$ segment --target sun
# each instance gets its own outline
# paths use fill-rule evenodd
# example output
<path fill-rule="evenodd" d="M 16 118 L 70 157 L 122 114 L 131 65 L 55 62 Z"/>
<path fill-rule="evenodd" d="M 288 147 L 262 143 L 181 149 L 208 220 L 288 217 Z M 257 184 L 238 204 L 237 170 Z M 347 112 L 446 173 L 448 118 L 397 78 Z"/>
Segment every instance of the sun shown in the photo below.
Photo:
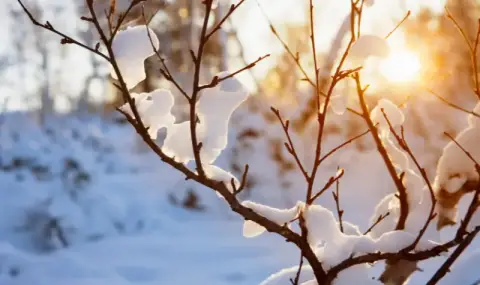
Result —
<path fill-rule="evenodd" d="M 380 68 L 380 72 L 388 81 L 396 83 L 401 83 L 417 81 L 420 75 L 420 71 L 421 67 L 420 61 L 417 55 L 411 51 L 405 50 L 399 51 L 391 51 L 390 55 L 386 59 L 381 60 L 379 68 Z"/>

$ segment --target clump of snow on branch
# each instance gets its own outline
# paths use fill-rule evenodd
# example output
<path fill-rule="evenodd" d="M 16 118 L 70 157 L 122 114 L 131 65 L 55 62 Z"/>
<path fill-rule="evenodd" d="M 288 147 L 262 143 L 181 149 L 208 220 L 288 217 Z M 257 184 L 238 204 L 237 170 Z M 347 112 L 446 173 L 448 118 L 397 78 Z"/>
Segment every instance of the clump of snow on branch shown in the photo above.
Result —
<path fill-rule="evenodd" d="M 388 122 L 390 122 L 392 129 L 402 125 L 404 121 L 404 117 L 403 113 L 397 106 L 387 99 L 381 99 L 372 111 L 370 115 L 373 122 L 378 125 L 382 142 L 386 149 L 391 160 L 398 172 L 404 174 L 403 183 L 407 192 L 407 200 L 409 207 L 409 217 L 406 222 L 405 231 L 412 234 L 417 234 L 423 227 L 428 218 L 432 203 L 429 191 L 424 180 L 416 171 L 411 168 L 409 159 L 405 152 L 396 145 L 394 136 L 391 132 Z M 380 224 L 373 229 L 370 235 L 377 238 L 383 234 L 394 229 L 397 221 L 400 215 L 400 203 L 394 192 L 379 202 L 371 218 L 371 223 L 374 223 L 377 218 L 382 215 L 389 214 Z M 429 226 L 423 237 L 424 239 L 437 240 L 439 237 L 437 232 Z"/>
<path fill-rule="evenodd" d="M 438 222 L 437 227 L 441 228 L 445 226 L 455 224 L 458 204 L 463 195 L 473 190 L 478 185 L 479 175 L 476 169 L 475 164 L 461 148 L 454 142 L 454 141 L 450 141 L 446 146 L 438 163 L 434 185 L 436 197 L 438 201 L 438 205 L 437 209 L 438 215 Z M 457 143 L 470 153 L 470 154 L 477 163 L 480 161 L 480 149 L 478 145 L 480 141 L 480 119 L 471 114 L 468 119 L 468 127 L 459 133 L 455 139 Z M 480 111 L 480 103 L 477 103 L 474 112 Z"/>
<path fill-rule="evenodd" d="M 345 232 L 342 232 L 334 215 L 331 211 L 319 205 L 306 205 L 302 202 L 298 202 L 296 206 L 289 209 L 279 209 L 248 201 L 244 201 L 243 205 L 251 209 L 257 213 L 275 222 L 280 225 L 287 224 L 297 217 L 300 213 L 303 217 L 308 233 L 307 239 L 310 245 L 327 270 L 352 256 L 376 252 L 392 253 L 397 252 L 411 244 L 417 236 L 417 232 L 413 233 L 405 231 L 387 231 L 381 234 L 376 238 L 371 235 L 362 235 L 358 229 L 353 225 L 346 223 Z M 257 236 L 265 231 L 263 227 L 248 220 L 244 225 L 244 236 L 249 237 L 253 237 Z M 435 243 L 427 240 L 421 240 L 416 248 L 422 250 L 427 249 L 435 245 Z M 275 274 L 265 281 L 272 282 L 278 278 L 284 278 L 291 271 L 286 270 Z M 367 267 L 358 267 L 357 270 L 365 270 L 360 276 L 368 276 Z M 344 278 L 349 280 L 348 269 Z M 276 283 L 262 283 L 265 284 L 278 284 Z"/>
<path fill-rule="evenodd" d="M 229 172 L 224 170 L 221 168 L 214 165 L 206 165 L 204 168 L 205 172 L 208 177 L 217 181 L 222 181 L 230 191 L 230 193 L 234 191 L 232 183 L 232 179 L 236 190 L 240 187 L 240 183 L 238 179 Z"/>
<path fill-rule="evenodd" d="M 159 41 L 154 31 L 149 28 L 145 25 L 138 25 L 140 26 L 129 27 L 126 29 L 119 32 L 114 38 L 112 44 L 113 52 L 121 74 L 128 88 L 130 89 L 134 87 L 146 77 L 144 66 L 144 60 L 154 54 L 153 46 L 157 50 L 159 47 Z M 118 79 L 116 72 L 112 69 L 111 74 L 114 79 Z"/>
<path fill-rule="evenodd" d="M 393 103 L 387 99 L 382 99 L 378 101 L 378 102 L 376 107 L 372 110 L 370 115 L 373 122 L 377 124 L 382 133 L 386 133 L 390 132 L 388 123 L 383 113 L 386 115 L 391 124 L 394 128 L 398 126 L 402 125 L 405 119 L 403 112 Z"/>
<path fill-rule="evenodd" d="M 396 252 L 407 246 L 414 241 L 417 233 L 411 233 L 404 231 L 389 231 L 375 238 L 369 235 L 363 235 L 342 233 L 333 214 L 330 210 L 318 205 L 313 205 L 305 208 L 304 213 L 305 223 L 308 230 L 308 238 L 309 242 L 313 248 L 317 248 L 317 254 L 327 268 L 335 265 L 355 254 L 371 253 L 378 251 L 388 253 Z M 417 248 L 427 249 L 435 243 L 427 241 L 421 241 Z"/>
<path fill-rule="evenodd" d="M 212 164 L 220 154 L 222 150 L 226 148 L 228 141 L 228 130 L 230 118 L 232 114 L 238 106 L 246 100 L 248 96 L 248 90 L 235 78 L 228 78 L 213 88 L 204 89 L 201 93 L 199 102 L 197 104 L 197 109 L 201 125 L 205 128 L 204 136 L 201 140 L 202 146 L 201 154 L 204 161 Z M 216 74 L 217 78 L 228 76 L 229 72 L 223 72 Z"/>
<path fill-rule="evenodd" d="M 177 162 L 186 163 L 194 159 L 194 157 L 191 140 L 190 121 L 187 121 L 170 126 L 167 131 L 167 135 L 163 144 L 162 151 L 167 155 L 174 158 Z M 197 137 L 203 137 L 204 130 L 203 125 L 197 123 Z"/>
<path fill-rule="evenodd" d="M 380 37 L 373 35 L 363 35 L 356 40 L 350 49 L 348 57 L 348 61 L 350 62 L 351 68 L 354 68 L 363 65 L 369 57 L 375 57 L 384 58 L 388 56 L 390 52 L 390 48 L 386 40 Z"/>
<path fill-rule="evenodd" d="M 200 151 L 202 162 L 210 164 L 214 162 L 220 154 L 226 148 L 228 141 L 228 127 L 231 115 L 239 105 L 245 101 L 248 96 L 248 92 L 244 86 L 235 78 L 228 78 L 212 88 L 205 89 L 201 92 L 199 101 L 196 108 L 199 121 L 196 129 L 197 138 L 203 144 Z M 163 148 L 164 152 L 179 162 L 186 163 L 194 159 L 191 143 L 190 121 L 172 125 L 168 130 L 166 139 Z M 227 76 L 228 72 L 223 72 L 217 75 L 217 79 Z"/>
<path fill-rule="evenodd" d="M 303 202 L 298 202 L 297 205 L 289 209 L 280 209 L 271 207 L 261 204 L 250 201 L 243 201 L 242 205 L 253 210 L 255 212 L 280 225 L 288 224 L 297 217 L 299 212 L 304 206 Z M 257 236 L 261 234 L 265 231 L 264 227 L 253 222 L 248 220 L 244 222 L 243 232 L 244 236 L 249 238 Z"/>
<path fill-rule="evenodd" d="M 139 93 L 141 94 L 131 93 L 132 98 L 134 99 L 135 105 L 145 127 L 148 127 L 148 132 L 152 139 L 156 139 L 157 137 L 158 130 L 164 127 L 169 127 L 174 123 L 175 119 L 171 113 L 171 109 L 174 104 L 174 98 L 170 91 L 165 89 L 158 89 L 148 93 Z M 127 103 L 120 107 L 121 110 L 134 118 L 134 115 L 129 104 Z"/>

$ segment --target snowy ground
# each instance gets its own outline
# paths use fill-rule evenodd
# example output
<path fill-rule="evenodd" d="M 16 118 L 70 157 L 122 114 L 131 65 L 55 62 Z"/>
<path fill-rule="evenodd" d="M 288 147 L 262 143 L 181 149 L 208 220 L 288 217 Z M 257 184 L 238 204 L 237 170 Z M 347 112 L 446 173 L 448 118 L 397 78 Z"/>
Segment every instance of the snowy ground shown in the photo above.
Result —
<path fill-rule="evenodd" d="M 186 210 L 172 205 L 169 193 L 181 198 L 189 186 L 180 175 L 159 162 L 140 146 L 129 127 L 105 122 L 96 117 L 87 119 L 65 118 L 53 118 L 42 131 L 19 113 L 6 116 L 0 134 L 0 196 L 0 210 L 0 285 L 37 285 L 152 284 L 236 284 L 243 285 L 258 284 L 267 277 L 283 268 L 295 265 L 298 259 L 298 251 L 275 235 L 265 234 L 252 240 L 242 237 L 242 220 L 228 211 L 223 202 L 207 189 L 201 189 L 201 202 L 208 206 L 208 210 L 200 212 Z M 381 175 L 381 162 L 376 155 L 347 151 L 334 159 L 347 169 L 342 184 L 342 199 L 346 220 L 357 223 L 363 231 L 369 226 L 368 220 L 378 200 L 388 193 L 391 181 Z M 478 240 L 455 271 L 446 278 L 442 284 L 472 284 L 478 277 L 478 255 L 473 254 L 480 249 Z M 410 284 L 423 284 L 442 259 L 419 265 L 426 272 L 416 274 Z M 324 182 L 335 170 L 334 162 L 321 173 L 319 179 Z M 333 206 L 331 195 L 325 195 L 320 202 L 329 207 Z M 61 228 L 67 247 L 63 243 L 51 221 Z M 76 161 L 78 165 L 74 168 L 71 161 Z M 471 254 L 473 261 L 466 260 Z"/>

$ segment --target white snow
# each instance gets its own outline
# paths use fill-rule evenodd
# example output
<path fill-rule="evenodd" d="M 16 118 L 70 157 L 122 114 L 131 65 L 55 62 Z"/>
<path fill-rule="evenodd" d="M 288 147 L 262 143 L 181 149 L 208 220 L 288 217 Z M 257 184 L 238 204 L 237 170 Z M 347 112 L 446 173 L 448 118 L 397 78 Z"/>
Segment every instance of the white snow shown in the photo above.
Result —
<path fill-rule="evenodd" d="M 211 178 L 215 180 L 224 182 L 224 183 L 230 191 L 231 192 L 235 191 L 234 190 L 232 184 L 232 179 L 235 186 L 235 189 L 238 189 L 240 186 L 240 181 L 231 173 L 220 168 L 220 167 L 213 165 L 206 165 L 204 168 L 206 175 Z"/>
<path fill-rule="evenodd" d="M 280 285 L 289 284 L 290 280 L 294 280 L 298 271 L 298 266 L 293 266 L 293 267 L 280 270 L 278 273 L 273 274 L 259 285 Z M 299 281 L 299 285 L 305 285 L 309 284 L 312 285 L 317 283 L 311 283 L 311 282 L 307 281 L 314 277 L 312 269 L 310 266 L 303 266 L 302 269 Z"/>
<path fill-rule="evenodd" d="M 245 101 L 248 96 L 248 92 L 245 88 L 235 77 L 224 80 L 214 87 L 202 90 L 196 108 L 199 119 L 196 130 L 198 141 L 202 143 L 202 147 L 200 152 L 203 163 L 212 164 L 226 147 L 228 142 L 228 129 L 230 118 L 234 110 L 239 107 L 241 103 Z M 186 163 L 194 159 L 191 143 L 190 122 L 186 121 L 181 123 L 175 124 L 168 128 L 166 138 L 163 147 L 164 152 L 168 155 L 175 158 L 179 162 Z M 222 72 L 216 75 L 219 78 L 229 75 L 229 72 Z"/>
<path fill-rule="evenodd" d="M 479 119 L 473 115 L 469 115 L 468 122 L 469 126 L 463 130 L 456 136 L 455 141 L 450 141 L 444 149 L 438 163 L 434 184 L 435 191 L 439 201 L 437 208 L 439 219 L 438 227 L 442 227 L 445 225 L 456 221 L 458 203 L 461 197 L 466 194 L 468 189 L 464 189 L 465 183 L 478 183 L 480 177 L 474 164 L 480 162 L 480 149 L 477 144 L 480 140 L 480 128 Z M 473 112 L 479 112 L 480 106 L 478 102 Z M 472 161 L 460 146 L 468 152 L 472 157 L 474 161 Z"/>
<path fill-rule="evenodd" d="M 152 139 L 157 139 L 158 130 L 165 127 L 168 128 L 174 123 L 175 119 L 173 115 L 170 112 L 174 104 L 174 98 L 170 91 L 165 89 L 158 89 L 148 93 L 131 93 L 132 98 L 135 100 L 135 105 L 144 124 L 148 129 L 148 132 Z M 120 107 L 121 110 L 125 112 L 133 118 L 135 118 L 129 104 L 127 103 Z"/>
<path fill-rule="evenodd" d="M 388 56 L 390 52 L 390 48 L 386 40 L 380 37 L 373 35 L 362 35 L 355 41 L 351 48 L 348 56 L 348 60 L 350 63 L 352 68 L 357 67 L 361 65 L 370 57 L 378 57 L 383 58 Z"/>
<path fill-rule="evenodd" d="M 378 122 L 378 128 L 385 132 L 389 132 L 389 126 L 387 121 L 382 111 L 382 109 L 393 128 L 397 127 L 403 124 L 405 118 L 403 112 L 393 103 L 387 99 L 380 99 L 377 104 L 376 107 L 372 110 L 370 115 L 373 122 L 377 124 Z"/>
<path fill-rule="evenodd" d="M 155 33 L 151 29 L 144 25 L 139 25 L 132 27 L 128 27 L 124 30 L 118 32 L 112 43 L 112 47 L 115 58 L 123 78 L 128 88 L 130 89 L 134 87 L 146 77 L 144 66 L 144 60 L 154 54 L 154 48 L 159 49 L 159 41 Z M 119 79 L 112 66 L 111 74 L 114 79 Z M 152 40 L 150 42 L 149 33 Z"/>
<path fill-rule="evenodd" d="M 242 205 L 251 209 L 255 212 L 263 216 L 280 225 L 289 224 L 292 220 L 296 218 L 299 212 L 304 206 L 302 202 L 298 202 L 296 206 L 289 209 L 280 209 L 271 207 L 261 204 L 250 201 L 243 201 Z M 257 224 L 251 221 L 246 220 L 243 229 L 244 236 L 249 238 L 258 236 L 263 233 L 266 229 L 260 225 Z"/>
<path fill-rule="evenodd" d="M 62 174 L 63 157 L 73 156 L 93 175 L 92 182 L 73 199 L 59 181 L 60 176 L 52 182 L 39 182 L 27 172 L 18 172 L 25 176 L 23 182 L 15 181 L 15 175 L 1 171 L 2 194 L 0 205 L 4 211 L 0 223 L 0 237 L 4 243 L 5 258 L 0 280 L 7 284 L 27 284 L 39 280 L 45 284 L 143 284 L 188 284 L 194 281 L 209 284 L 258 284 L 272 273 L 296 264 L 298 260 L 298 251 L 274 235 L 263 235 L 255 240 L 242 238 L 241 233 L 243 223 L 245 236 L 257 236 L 265 229 L 249 221 L 241 221 L 237 216 L 231 221 L 221 216 L 229 212 L 211 190 L 203 188 L 197 189 L 201 205 L 208 205 L 207 213 L 187 213 L 168 204 L 166 194 L 170 192 L 180 199 L 185 190 L 182 176 L 164 165 L 148 152 L 140 153 L 131 127 L 123 127 L 99 121 L 70 121 L 62 119 L 48 127 L 55 130 L 51 137 L 13 117 L 7 121 L 1 134 L 2 166 L 15 157 L 34 156 L 39 162 L 48 162 L 55 173 Z M 372 159 L 372 153 L 362 153 L 352 150 L 345 153 L 349 159 L 336 158 L 346 169 L 341 185 L 342 208 L 346 210 L 343 224 L 345 232 L 341 234 L 336 216 L 328 209 L 334 209 L 330 195 L 321 196 L 318 201 L 326 206 L 314 205 L 305 210 L 302 203 L 291 206 L 266 206 L 258 201 L 259 193 L 243 204 L 283 225 L 296 218 L 299 210 L 303 209 L 310 235 L 311 244 L 328 268 L 350 256 L 380 250 L 388 252 L 398 250 L 411 242 L 423 225 L 431 203 L 428 192 L 422 187 L 419 205 L 413 205 L 405 232 L 393 231 L 398 215 L 398 200 L 392 194 L 385 199 L 377 214 L 391 211 L 390 215 L 366 237 L 360 233 L 370 225 L 365 219 L 359 230 L 357 223 L 368 216 L 374 204 L 368 204 L 374 192 L 377 197 L 392 185 L 378 179 L 379 174 L 371 169 L 384 170 L 381 160 Z M 56 236 L 44 242 L 47 246 L 37 245 L 44 222 L 37 222 L 38 228 L 16 234 L 11 230 L 24 224 L 31 215 L 57 218 L 70 244 L 65 250 Z M 232 177 L 221 155 L 217 166 L 204 165 L 207 174 L 229 185 Z M 338 276 L 337 284 L 346 284 L 354 276 L 378 276 L 375 268 L 352 268 Z M 430 227 L 418 248 L 431 246 L 430 240 L 439 240 Z M 322 185 L 337 168 L 335 164 L 323 169 L 320 179 Z M 307 267 L 303 269 L 302 282 L 315 285 Z M 277 196 L 283 189 L 271 189 L 260 188 L 262 193 Z M 38 254 L 38 247 L 57 250 L 49 255 Z M 17 129 L 22 131 L 21 139 L 17 141 L 10 135 Z M 363 172 L 354 170 L 357 164 L 371 166 Z M 296 271 L 292 268 L 289 274 L 279 274 L 288 280 Z M 48 146 L 56 155 L 41 152 Z M 360 189 L 360 177 L 368 184 Z M 419 272 L 413 280 L 424 280 Z M 21 268 L 16 278 L 7 273 L 17 274 L 15 268 Z M 406 179 L 406 183 L 416 184 L 415 180 Z M 102 143 L 97 147 L 93 138 Z M 100 153 L 103 159 L 95 161 Z M 191 274 L 182 274 L 187 269 Z M 93 150 L 93 145 L 101 150 Z M 79 137 L 78 142 L 72 136 Z M 111 148 L 110 152 L 102 151 Z M 51 197 L 51 202 L 45 203 Z"/>
<path fill-rule="evenodd" d="M 330 101 L 330 108 L 331 106 L 333 112 L 338 115 L 343 115 L 347 109 L 348 105 L 348 96 L 339 92 L 336 92 L 331 96 Z"/>
<path fill-rule="evenodd" d="M 228 129 L 230 118 L 234 110 L 244 102 L 248 96 L 248 92 L 244 86 L 237 79 L 233 77 L 219 83 L 216 87 L 203 90 L 200 96 L 200 99 L 197 105 L 198 114 L 200 119 L 200 123 L 205 129 L 204 137 L 201 138 L 202 144 L 201 154 L 203 159 L 208 163 L 213 163 L 223 149 L 227 146 L 228 140 Z M 229 75 L 229 72 L 222 72 L 216 75 L 219 78 Z"/>

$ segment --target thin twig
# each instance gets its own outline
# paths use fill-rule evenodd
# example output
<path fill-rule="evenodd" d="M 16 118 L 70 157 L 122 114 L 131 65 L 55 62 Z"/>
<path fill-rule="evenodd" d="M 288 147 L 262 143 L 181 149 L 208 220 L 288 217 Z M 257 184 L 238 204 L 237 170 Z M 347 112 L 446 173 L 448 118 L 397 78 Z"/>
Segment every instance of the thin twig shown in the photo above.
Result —
<path fill-rule="evenodd" d="M 223 81 L 224 81 L 235 76 L 240 73 L 246 70 L 253 68 L 259 62 L 270 56 L 270 54 L 266 54 L 266 55 L 259 57 L 259 58 L 234 72 L 228 75 L 223 77 L 219 77 L 215 76 L 211 81 L 210 83 L 203 85 L 202 85 L 198 88 L 201 90 L 214 87 Z"/>
<path fill-rule="evenodd" d="M 290 277 L 290 281 L 292 285 L 298 285 L 299 283 L 300 278 L 303 265 L 303 254 L 301 251 L 300 256 L 299 266 L 297 272 L 295 276 L 295 279 L 291 279 Z"/>
<path fill-rule="evenodd" d="M 467 45 L 470 51 L 473 53 L 473 49 L 474 50 L 470 41 L 464 30 L 453 16 L 449 10 L 449 9 L 445 7 L 446 15 L 447 13 L 447 18 L 451 20 L 454 25 L 460 33 L 462 37 Z"/>
<path fill-rule="evenodd" d="M 241 0 L 236 4 L 231 4 L 231 5 L 227 13 L 226 14 L 218 23 L 205 37 L 205 41 L 207 41 L 220 29 L 223 24 L 231 15 L 237 8 L 245 2 L 245 0 Z"/>
<path fill-rule="evenodd" d="M 474 195 L 466 213 L 457 231 L 456 236 L 457 239 L 461 239 L 467 230 L 468 225 L 479 205 L 480 189 L 480 181 L 479 181 L 475 191 Z M 471 154 L 471 153 L 464 148 L 458 141 L 446 132 L 443 133 L 450 138 L 467 156 L 474 164 L 477 173 L 480 178 L 480 164 L 476 160 Z"/>
<path fill-rule="evenodd" d="M 411 15 L 411 11 L 409 9 L 407 13 L 404 17 L 394 28 L 393 30 L 388 33 L 385 37 L 385 39 L 387 39 L 402 25 L 408 18 Z"/>
<path fill-rule="evenodd" d="M 201 65 L 203 56 L 204 49 L 206 42 L 207 28 L 212 8 L 212 4 L 213 0 L 206 0 L 202 3 L 205 5 L 205 14 L 201 31 L 197 53 L 194 56 L 192 51 L 192 54 L 195 67 L 194 74 L 192 90 L 192 94 L 189 101 L 190 109 L 190 122 L 191 142 L 194 156 L 195 160 L 196 168 L 200 176 L 205 176 L 205 172 L 202 165 L 200 152 L 201 150 L 201 142 L 199 142 L 196 131 L 196 127 L 198 123 L 198 119 L 196 111 L 196 104 L 200 89 L 199 86 L 201 69 Z"/>
<path fill-rule="evenodd" d="M 335 192 L 332 192 L 333 198 L 335 202 L 336 206 L 336 207 L 339 223 L 340 230 L 343 234 L 344 230 L 342 218 L 345 211 L 340 208 L 339 183 L 339 179 L 336 179 L 336 188 Z"/>
<path fill-rule="evenodd" d="M 471 243 L 478 233 L 478 230 L 475 230 L 465 238 L 465 239 L 454 251 L 447 259 L 442 265 L 435 273 L 432 277 L 426 284 L 427 285 L 432 285 L 436 284 L 448 273 L 451 266 Z"/>
<path fill-rule="evenodd" d="M 295 161 L 299 169 L 307 182 L 310 178 L 309 175 L 300 159 L 295 147 L 292 139 L 290 135 L 289 127 L 290 125 L 288 120 L 286 121 L 283 120 L 278 109 L 271 107 L 271 111 L 275 114 L 279 121 L 282 127 L 288 142 L 284 144 L 287 150 L 290 154 L 291 154 Z"/>
<path fill-rule="evenodd" d="M 344 170 L 340 168 L 336 175 L 329 178 L 329 179 L 322 189 L 318 192 L 312 197 L 308 200 L 307 199 L 307 204 L 313 204 L 314 201 L 322 195 L 325 191 L 329 189 L 331 185 L 336 182 L 341 178 L 342 178 L 344 174 Z"/>
<path fill-rule="evenodd" d="M 321 163 L 330 156 L 344 147 L 349 144 L 358 139 L 362 137 L 370 132 L 370 130 L 368 129 L 360 134 L 353 137 L 347 140 L 341 144 L 335 147 L 327 153 L 321 158 L 320 157 L 319 163 Z"/>
<path fill-rule="evenodd" d="M 41 27 L 62 37 L 62 43 L 69 44 L 74 44 L 96 54 L 100 56 L 109 62 L 110 62 L 110 58 L 106 55 L 98 50 L 98 46 L 97 46 L 93 48 L 86 45 L 55 29 L 48 21 L 44 24 L 41 23 L 36 20 L 31 13 L 26 7 L 21 0 L 17 0 L 20 5 L 25 13 L 29 18 L 32 23 L 37 26 Z"/>
<path fill-rule="evenodd" d="M 163 74 L 167 81 L 172 82 L 179 92 L 188 100 L 190 100 L 190 98 L 186 92 L 180 85 L 174 77 L 167 66 L 165 62 L 165 60 L 161 55 L 158 49 L 156 48 L 149 30 L 148 22 L 146 24 L 148 37 L 152 48 L 155 54 L 161 63 L 163 67 L 163 69 L 161 69 L 162 74 Z M 145 10 L 143 6 L 142 8 L 142 15 L 145 21 L 146 22 Z"/>
<path fill-rule="evenodd" d="M 480 166 L 478 162 L 476 160 L 471 154 L 468 150 L 467 150 L 453 137 L 448 133 L 446 132 L 444 132 L 445 135 L 461 149 L 474 164 L 476 168 L 476 169 L 478 173 L 480 170 Z"/>
<path fill-rule="evenodd" d="M 300 58 L 298 53 L 294 53 L 287 44 L 281 37 L 271 21 L 265 11 L 260 4 L 258 0 L 256 0 L 258 6 L 264 18 L 268 23 L 271 31 L 276 38 L 280 43 L 289 56 L 290 56 L 295 63 L 297 67 L 303 75 L 303 81 L 308 82 L 311 87 L 315 89 L 317 84 L 310 77 L 300 62 Z M 349 107 L 348 106 L 347 111 L 358 116 L 362 116 L 359 112 Z M 318 94 L 323 97 L 327 97 L 327 94 L 320 90 Z"/>
<path fill-rule="evenodd" d="M 398 176 L 395 168 L 381 139 L 377 129 L 375 125 L 370 117 L 370 112 L 365 99 L 365 90 L 362 86 L 360 80 L 360 76 L 358 73 L 354 75 L 359 102 L 363 112 L 362 116 L 367 124 L 370 131 L 377 147 L 377 149 L 382 158 L 387 169 L 399 193 L 400 203 L 400 213 L 399 218 L 397 222 L 396 229 L 400 230 L 405 228 L 405 224 L 409 213 L 409 207 L 406 195 L 408 194 L 405 187 L 403 184 L 402 179 Z"/>
<path fill-rule="evenodd" d="M 313 188 L 314 183 L 317 171 L 320 165 L 319 161 L 321 156 L 322 146 L 322 142 L 327 114 L 327 109 L 336 84 L 347 76 L 342 71 L 342 67 L 346 59 L 350 49 L 353 44 L 355 40 L 354 32 L 352 32 L 351 38 L 337 66 L 328 90 L 327 95 L 325 101 L 323 105 L 323 109 L 321 110 L 318 85 L 316 85 L 316 91 L 315 96 L 317 96 L 317 117 L 319 128 L 317 135 L 315 151 L 315 155 L 313 163 L 313 167 L 311 173 L 310 178 L 307 189 L 306 198 L 307 203 L 311 200 Z M 316 52 L 315 47 L 314 34 L 313 11 L 313 0 L 310 0 L 310 12 L 312 47 L 314 53 Z M 316 78 L 318 83 L 318 70 L 316 70 Z M 352 17 L 351 21 L 354 21 L 354 17 Z M 314 60 L 316 60 L 316 56 L 314 56 Z"/>
<path fill-rule="evenodd" d="M 451 107 L 455 109 L 466 113 L 474 116 L 478 118 L 480 118 L 480 114 L 478 114 L 473 111 L 468 110 L 453 103 L 444 98 L 437 93 L 430 89 L 428 89 L 426 90 L 444 103 Z"/>
<path fill-rule="evenodd" d="M 363 234 L 363 235 L 367 235 L 369 233 L 383 220 L 390 215 L 390 212 L 388 212 L 382 215 L 382 213 L 377 219 Z"/>

